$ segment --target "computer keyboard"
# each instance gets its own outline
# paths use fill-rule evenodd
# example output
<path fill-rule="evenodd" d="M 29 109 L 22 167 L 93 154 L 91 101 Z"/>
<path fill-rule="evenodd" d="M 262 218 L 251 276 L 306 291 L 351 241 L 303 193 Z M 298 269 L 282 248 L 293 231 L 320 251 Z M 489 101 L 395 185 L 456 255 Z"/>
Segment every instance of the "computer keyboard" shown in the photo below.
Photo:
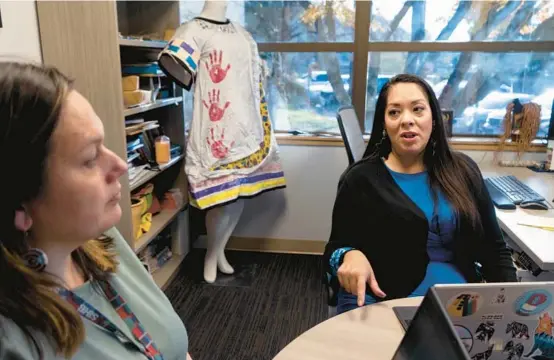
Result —
<path fill-rule="evenodd" d="M 537 193 L 531 188 L 520 181 L 513 175 L 506 176 L 490 177 L 484 180 L 493 201 L 498 208 L 505 209 L 513 209 L 522 202 L 538 202 L 545 201 L 545 198 Z"/>

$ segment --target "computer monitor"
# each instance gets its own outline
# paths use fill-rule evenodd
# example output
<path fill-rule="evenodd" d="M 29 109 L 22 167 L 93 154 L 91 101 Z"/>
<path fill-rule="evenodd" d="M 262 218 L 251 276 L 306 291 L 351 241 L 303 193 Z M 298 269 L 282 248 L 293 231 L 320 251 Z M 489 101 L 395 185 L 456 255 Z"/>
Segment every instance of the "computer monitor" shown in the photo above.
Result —
<path fill-rule="evenodd" d="M 546 159 L 547 169 L 554 172 L 554 101 L 552 101 L 552 110 L 550 113 L 550 123 L 548 127 L 547 141 L 548 141 L 546 148 Z"/>
<path fill-rule="evenodd" d="M 547 136 L 546 136 L 548 140 L 554 140 L 554 100 L 552 100 L 552 110 L 550 113 L 550 124 L 548 127 L 548 132 Z"/>

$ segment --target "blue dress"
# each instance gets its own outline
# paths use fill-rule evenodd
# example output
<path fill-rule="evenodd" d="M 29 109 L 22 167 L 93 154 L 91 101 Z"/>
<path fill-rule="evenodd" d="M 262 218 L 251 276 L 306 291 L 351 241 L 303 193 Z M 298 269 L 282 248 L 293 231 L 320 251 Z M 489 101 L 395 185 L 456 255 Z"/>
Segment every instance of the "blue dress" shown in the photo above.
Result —
<path fill-rule="evenodd" d="M 412 174 L 399 173 L 388 169 L 395 181 L 405 194 L 423 211 L 429 222 L 429 229 L 427 245 L 427 251 L 430 259 L 424 279 L 409 297 L 424 296 L 430 287 L 436 284 L 449 284 L 466 283 L 465 278 L 451 262 L 453 258 L 453 243 L 456 226 L 456 216 L 451 205 L 442 193 L 438 192 L 436 203 L 433 197 L 427 172 Z M 341 288 L 338 294 L 337 312 L 340 313 L 357 308 L 357 296 L 346 292 Z M 336 273 L 339 257 L 350 248 L 336 249 L 331 258 L 331 268 Z M 372 296 L 366 294 L 365 304 L 368 305 L 377 302 Z"/>

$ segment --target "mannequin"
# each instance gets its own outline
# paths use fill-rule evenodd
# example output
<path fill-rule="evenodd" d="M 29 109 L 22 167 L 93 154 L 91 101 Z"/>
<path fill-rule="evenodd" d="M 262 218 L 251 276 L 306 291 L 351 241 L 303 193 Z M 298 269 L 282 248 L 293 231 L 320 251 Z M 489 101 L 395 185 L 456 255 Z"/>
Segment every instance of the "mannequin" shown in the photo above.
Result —
<path fill-rule="evenodd" d="M 186 152 L 185 171 L 189 180 L 190 205 L 206 211 L 207 250 L 204 262 L 204 281 L 212 284 L 217 278 L 217 270 L 225 274 L 233 274 L 234 270 L 225 257 L 224 249 L 242 214 L 246 200 L 263 192 L 285 187 L 284 175 L 280 165 L 276 143 L 268 113 L 262 82 L 261 60 L 257 50 L 257 45 L 249 33 L 239 25 L 227 19 L 226 14 L 228 2 L 220 0 L 206 0 L 203 10 L 198 17 L 181 25 L 168 45 L 159 56 L 158 61 L 163 71 L 177 83 L 187 90 L 191 90 L 194 83 L 194 112 Z"/>
<path fill-rule="evenodd" d="M 227 0 L 221 1 L 223 0 L 206 0 L 202 11 L 199 16 L 200 17 L 213 20 L 219 22 L 224 22 L 227 20 L 226 15 L 228 4 Z"/>
<path fill-rule="evenodd" d="M 216 280 L 217 274 L 217 270 L 225 274 L 233 274 L 234 270 L 225 257 L 224 250 L 228 241 L 238 222 L 243 211 L 244 205 L 242 200 L 237 200 L 236 202 L 222 207 L 218 207 L 207 211 L 206 216 L 207 246 L 207 251 L 204 263 L 204 280 L 208 283 L 212 283 Z M 200 17 L 223 23 L 227 21 L 226 14 L 228 4 L 227 0 L 223 1 L 219 0 L 206 0 L 202 11 L 199 16 Z"/>

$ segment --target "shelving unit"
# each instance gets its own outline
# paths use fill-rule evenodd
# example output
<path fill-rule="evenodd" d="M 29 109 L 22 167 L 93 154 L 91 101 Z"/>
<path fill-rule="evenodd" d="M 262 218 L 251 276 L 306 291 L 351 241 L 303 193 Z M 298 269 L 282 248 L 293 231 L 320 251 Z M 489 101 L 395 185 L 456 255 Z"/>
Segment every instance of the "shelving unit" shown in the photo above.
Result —
<path fill-rule="evenodd" d="M 168 42 L 166 41 L 145 40 L 129 39 L 119 39 L 119 45 L 122 46 L 134 47 L 139 48 L 143 48 L 162 49 L 166 46 Z"/>
<path fill-rule="evenodd" d="M 166 164 L 159 166 L 160 171 L 149 171 L 148 175 L 145 176 L 139 181 L 135 184 L 130 185 L 130 190 L 133 191 L 139 188 L 157 176 L 161 173 L 170 168 L 184 158 L 184 155 L 180 155 L 180 156 L 173 158 Z"/>
<path fill-rule="evenodd" d="M 165 289 L 169 283 L 173 278 L 176 274 L 178 269 L 182 263 L 185 257 L 184 255 L 173 255 L 173 257 L 160 269 L 153 273 L 153 277 L 155 282 L 160 288 Z"/>
<path fill-rule="evenodd" d="M 150 230 L 144 234 L 135 241 L 134 246 L 135 254 L 141 251 L 174 220 L 177 215 L 187 206 L 185 205 L 177 209 L 165 210 L 158 214 L 153 216 L 153 218 Z"/>
<path fill-rule="evenodd" d="M 168 43 L 164 41 L 129 39 L 134 36 L 146 34 L 150 39 L 163 39 L 166 29 L 175 29 L 180 25 L 179 1 L 91 1 L 87 2 L 67 1 L 45 2 L 36 2 L 44 64 L 56 66 L 75 81 L 75 88 L 87 98 L 104 124 L 106 146 L 127 161 L 125 119 L 138 114 L 146 121 L 157 120 L 160 127 L 173 143 L 185 148 L 185 129 L 182 90 L 176 86 L 173 98 L 158 100 L 150 104 L 128 109 L 123 107 L 122 64 L 144 63 L 156 61 L 158 52 Z M 176 273 L 189 249 L 188 218 L 187 204 L 176 210 L 164 210 L 153 218 L 150 231 L 138 239 L 134 240 L 131 211 L 131 197 L 133 192 L 152 181 L 155 194 L 162 194 L 171 189 L 180 189 L 186 201 L 188 187 L 183 167 L 177 168 L 183 158 L 182 154 L 160 167 L 160 171 L 152 172 L 131 187 L 128 175 L 121 178 L 122 192 L 121 206 L 123 215 L 117 228 L 137 253 L 148 245 L 165 229 L 171 228 L 171 245 L 173 257 L 161 268 L 154 273 L 154 279 L 160 287 L 165 286 Z M 165 82 L 170 80 L 162 76 Z"/>
<path fill-rule="evenodd" d="M 137 106 L 136 107 L 128 108 L 123 111 L 125 117 L 140 114 L 152 110 L 173 105 L 178 105 L 182 103 L 183 97 L 174 97 L 176 98 L 161 99 L 149 104 Z"/>

